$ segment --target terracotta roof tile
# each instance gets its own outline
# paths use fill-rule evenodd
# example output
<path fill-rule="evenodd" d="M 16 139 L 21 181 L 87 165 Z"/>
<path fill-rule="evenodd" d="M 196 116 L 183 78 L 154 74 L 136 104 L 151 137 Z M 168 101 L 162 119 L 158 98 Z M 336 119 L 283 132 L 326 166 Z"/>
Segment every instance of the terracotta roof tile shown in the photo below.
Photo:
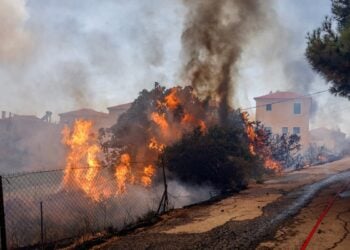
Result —
<path fill-rule="evenodd" d="M 92 109 L 89 109 L 85 108 L 83 109 L 78 110 L 62 113 L 60 113 L 59 116 L 61 116 L 70 115 L 79 117 L 80 115 L 81 117 L 88 116 L 98 116 L 105 117 L 109 115 L 106 113 L 96 111 Z"/>
<path fill-rule="evenodd" d="M 127 103 L 125 104 L 124 104 L 113 106 L 106 108 L 109 110 L 126 110 L 130 108 L 132 104 L 133 103 Z"/>
<path fill-rule="evenodd" d="M 256 100 L 257 99 L 286 99 L 303 98 L 312 98 L 309 96 L 306 95 L 308 94 L 302 94 L 294 92 L 286 91 L 279 91 L 275 92 L 270 92 L 269 94 L 253 98 Z"/>

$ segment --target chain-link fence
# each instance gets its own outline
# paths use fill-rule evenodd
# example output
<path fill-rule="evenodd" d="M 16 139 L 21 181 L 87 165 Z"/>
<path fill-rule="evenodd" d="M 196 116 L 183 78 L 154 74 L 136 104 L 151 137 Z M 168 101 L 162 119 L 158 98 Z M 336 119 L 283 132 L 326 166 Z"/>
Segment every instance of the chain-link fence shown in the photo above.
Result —
<path fill-rule="evenodd" d="M 163 191 L 162 186 L 154 187 L 148 189 L 137 185 L 130 186 L 126 193 L 121 195 L 115 194 L 104 195 L 103 199 L 93 199 L 81 190 L 64 184 L 64 170 L 19 174 L 2 176 L 2 186 L 4 214 L 0 221 L 5 222 L 1 229 L 5 226 L 6 231 L 6 241 L 8 249 L 25 248 L 55 248 L 79 239 L 85 240 L 99 233 L 112 230 L 116 231 L 121 230 L 139 220 L 148 214 L 153 213 L 158 209 Z M 107 169 L 101 169 L 94 181 L 94 190 L 101 193 L 108 192 L 116 185 L 114 175 Z M 84 169 L 78 169 L 72 171 L 89 171 Z M 0 216 L 1 218 L 1 205 L 0 207 Z"/>

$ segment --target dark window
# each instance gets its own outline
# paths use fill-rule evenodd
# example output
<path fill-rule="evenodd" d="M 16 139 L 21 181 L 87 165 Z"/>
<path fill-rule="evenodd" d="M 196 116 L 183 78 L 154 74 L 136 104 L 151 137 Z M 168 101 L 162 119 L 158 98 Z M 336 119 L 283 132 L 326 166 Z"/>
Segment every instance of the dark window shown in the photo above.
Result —
<path fill-rule="evenodd" d="M 294 103 L 294 114 L 301 114 L 301 103 Z"/>
<path fill-rule="evenodd" d="M 266 111 L 272 111 L 272 104 L 267 104 L 266 107 Z"/>
<path fill-rule="evenodd" d="M 265 130 L 270 133 L 272 133 L 272 128 L 270 127 L 265 127 Z"/>
<path fill-rule="evenodd" d="M 293 134 L 295 134 L 299 135 L 300 133 L 300 127 L 293 127 Z"/>
<path fill-rule="evenodd" d="M 288 134 L 288 127 L 282 127 L 282 134 Z"/>

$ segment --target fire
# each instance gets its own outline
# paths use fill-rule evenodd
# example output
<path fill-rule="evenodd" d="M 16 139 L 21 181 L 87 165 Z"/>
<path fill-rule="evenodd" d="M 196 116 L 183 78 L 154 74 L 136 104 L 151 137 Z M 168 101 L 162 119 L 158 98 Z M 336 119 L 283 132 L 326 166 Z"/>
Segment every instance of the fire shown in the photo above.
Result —
<path fill-rule="evenodd" d="M 146 187 L 149 187 L 152 183 L 152 178 L 155 172 L 155 169 L 153 165 L 148 165 L 148 166 L 144 168 L 143 175 L 141 179 L 142 184 Z"/>
<path fill-rule="evenodd" d="M 152 112 L 151 115 L 151 120 L 157 124 L 161 129 L 163 132 L 167 131 L 167 130 L 169 127 L 169 125 L 165 117 L 165 114 L 161 114 L 154 112 Z"/>
<path fill-rule="evenodd" d="M 151 135 L 152 139 L 149 148 L 155 149 L 159 151 L 167 145 L 169 145 L 180 139 L 184 133 L 189 132 L 196 127 L 200 127 L 201 131 L 205 132 L 207 128 L 206 123 L 191 111 L 195 102 L 192 98 L 194 98 L 193 92 L 180 92 L 183 90 L 178 87 L 174 87 L 167 92 L 164 97 L 156 101 L 156 111 L 150 112 L 150 120 L 154 122 L 158 127 L 153 128 Z M 162 145 L 159 149 L 157 144 Z M 153 142 L 157 141 L 157 143 Z"/>
<path fill-rule="evenodd" d="M 184 123 L 194 123 L 196 119 L 195 118 L 194 116 L 188 113 L 186 113 L 183 117 L 181 122 Z"/>
<path fill-rule="evenodd" d="M 248 113 L 244 112 L 243 111 L 242 116 L 243 120 L 245 124 L 246 132 L 247 135 L 249 140 L 249 150 L 252 155 L 256 155 L 256 153 L 254 145 L 254 141 L 255 141 L 257 136 L 256 135 L 255 130 L 254 132 L 254 128 L 251 123 L 250 121 L 249 123 Z"/>
<path fill-rule="evenodd" d="M 207 128 L 205 122 L 202 120 L 196 118 L 192 115 L 188 113 L 185 113 L 181 121 L 182 124 L 191 124 L 191 125 L 200 127 L 201 131 L 204 132 L 205 132 Z"/>
<path fill-rule="evenodd" d="M 140 126 L 145 129 L 145 145 L 133 145 L 132 139 L 126 139 L 126 144 L 117 151 L 116 155 L 109 157 L 108 152 L 105 157 L 102 150 L 91 121 L 83 120 L 77 120 L 72 128 L 65 126 L 62 132 L 63 136 L 63 142 L 67 147 L 68 151 L 67 153 L 64 180 L 64 186 L 83 191 L 87 196 L 96 201 L 115 195 L 120 195 L 126 193 L 128 185 L 141 185 L 145 187 L 150 187 L 156 172 L 155 163 L 148 164 L 148 162 L 156 161 L 159 153 L 163 152 L 166 146 L 170 145 L 180 139 L 184 133 L 191 132 L 194 128 L 199 127 L 204 133 L 207 129 L 206 122 L 211 123 L 206 114 L 206 106 L 198 101 L 190 88 L 175 87 L 168 91 L 159 88 L 157 93 L 162 95 L 155 95 L 154 102 L 150 102 L 145 111 L 147 115 L 148 122 Z M 109 176 L 104 175 L 106 168 L 113 168 L 112 181 L 108 180 L 108 188 L 104 184 Z M 106 162 L 106 166 L 101 164 Z M 120 155 L 119 152 L 125 153 Z"/>
<path fill-rule="evenodd" d="M 172 90 L 171 88 L 170 94 L 165 97 L 166 106 L 170 108 L 171 109 L 175 109 L 179 106 L 180 102 L 177 96 L 177 90 L 178 89 L 174 88 Z"/>
<path fill-rule="evenodd" d="M 69 148 L 69 152 L 66 158 L 66 164 L 63 181 L 65 186 L 74 186 L 79 188 L 87 195 L 97 201 L 99 195 L 95 191 L 93 187 L 93 181 L 96 177 L 100 165 L 98 159 L 98 155 L 101 151 L 98 145 L 96 135 L 92 132 L 93 126 L 92 121 L 76 120 L 72 130 L 67 126 L 65 126 L 62 132 L 63 138 L 62 142 Z"/>
<path fill-rule="evenodd" d="M 276 172 L 281 172 L 282 167 L 278 162 L 271 159 L 265 159 L 265 160 L 264 164 L 265 168 L 273 170 Z"/>
<path fill-rule="evenodd" d="M 86 175 L 86 180 L 91 183 L 91 182 L 96 176 L 98 172 L 97 170 L 99 166 L 99 163 L 97 159 L 97 155 L 100 151 L 100 149 L 97 145 L 93 145 L 89 147 L 87 151 L 87 161 L 89 168 Z"/>
<path fill-rule="evenodd" d="M 148 146 L 151 149 L 155 150 L 159 152 L 162 152 L 164 150 L 165 146 L 164 144 L 158 143 L 154 137 L 153 138 L 152 137 Z"/>
<path fill-rule="evenodd" d="M 94 201 L 98 202 L 102 199 L 107 198 L 113 195 L 120 195 L 125 193 L 127 184 L 137 184 L 149 187 L 152 183 L 152 178 L 156 170 L 153 165 L 146 166 L 139 175 L 135 176 L 133 174 L 130 154 L 125 153 L 120 156 L 119 163 L 115 167 L 114 182 L 106 182 L 105 178 L 101 174 L 101 167 L 99 158 L 102 151 L 99 145 L 96 135 L 93 130 L 93 122 L 85 120 L 76 120 L 72 129 L 67 126 L 63 128 L 62 133 L 63 137 L 62 142 L 67 146 L 68 150 L 66 158 L 66 164 L 64 174 L 63 185 L 67 188 L 71 188 L 83 191 L 86 195 Z M 166 145 L 157 142 L 155 138 L 150 141 L 149 148 L 161 152 Z"/>
<path fill-rule="evenodd" d="M 207 127 L 204 121 L 202 120 L 200 120 L 199 123 L 200 128 L 202 132 L 205 132 L 207 129 Z"/>
<path fill-rule="evenodd" d="M 121 194 L 125 193 L 126 189 L 126 183 L 130 174 L 130 164 L 131 158 L 129 154 L 122 154 L 120 158 L 120 164 L 116 166 L 115 176 L 117 181 L 117 194 Z"/>
<path fill-rule="evenodd" d="M 246 132 L 248 136 L 250 142 L 249 147 L 249 149 L 252 155 L 256 155 L 255 149 L 253 143 L 252 143 L 256 138 L 256 134 L 253 127 L 250 125 L 248 125 L 246 129 Z"/>
<path fill-rule="evenodd" d="M 260 156 L 264 161 L 264 166 L 266 169 L 270 169 L 275 171 L 276 172 L 281 172 L 282 168 L 281 164 L 271 158 L 271 152 L 265 148 L 264 152 L 260 152 L 258 150 L 257 147 L 259 147 L 259 140 L 254 128 L 253 123 L 249 121 L 248 113 L 247 112 L 243 112 L 242 114 L 242 118 L 245 125 L 245 128 L 247 136 L 249 141 L 249 145 L 248 145 L 250 153 L 255 156 L 256 155 L 258 155 L 258 151 Z"/>

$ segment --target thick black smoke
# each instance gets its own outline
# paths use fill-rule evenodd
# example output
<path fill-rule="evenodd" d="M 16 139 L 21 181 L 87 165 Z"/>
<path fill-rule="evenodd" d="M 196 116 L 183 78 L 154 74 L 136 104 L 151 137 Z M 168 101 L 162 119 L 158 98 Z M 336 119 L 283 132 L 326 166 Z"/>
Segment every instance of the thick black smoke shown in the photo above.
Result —
<path fill-rule="evenodd" d="M 185 5 L 189 8 L 182 37 L 183 52 L 185 57 L 185 62 L 183 70 L 183 76 L 195 89 L 199 97 L 212 99 L 220 104 L 220 118 L 222 123 L 225 122 L 235 84 L 235 75 L 237 75 L 237 63 L 239 59 L 246 41 L 252 38 L 259 28 L 265 15 L 263 1 L 251 0 L 184 0 Z"/>

